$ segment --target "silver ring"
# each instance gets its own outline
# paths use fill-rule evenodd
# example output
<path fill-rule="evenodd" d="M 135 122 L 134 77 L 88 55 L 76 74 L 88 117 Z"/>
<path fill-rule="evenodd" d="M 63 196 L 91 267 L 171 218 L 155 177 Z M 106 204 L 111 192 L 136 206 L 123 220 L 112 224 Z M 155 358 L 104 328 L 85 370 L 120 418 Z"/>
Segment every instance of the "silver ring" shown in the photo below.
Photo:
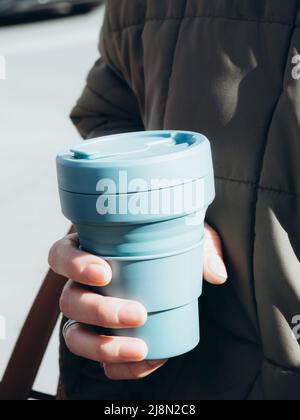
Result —
<path fill-rule="evenodd" d="M 75 325 L 80 325 L 80 323 L 76 321 L 72 320 L 68 320 L 64 325 L 62 330 L 62 334 L 64 338 L 65 342 L 66 340 L 66 336 L 68 329 Z M 100 365 L 101 369 L 105 369 L 103 368 L 105 367 L 103 362 L 100 362 Z"/>
<path fill-rule="evenodd" d="M 68 320 L 64 325 L 62 330 L 62 334 L 66 342 L 66 335 L 69 328 L 73 326 L 78 324 L 79 326 L 80 324 L 80 323 L 76 321 L 72 320 Z"/>

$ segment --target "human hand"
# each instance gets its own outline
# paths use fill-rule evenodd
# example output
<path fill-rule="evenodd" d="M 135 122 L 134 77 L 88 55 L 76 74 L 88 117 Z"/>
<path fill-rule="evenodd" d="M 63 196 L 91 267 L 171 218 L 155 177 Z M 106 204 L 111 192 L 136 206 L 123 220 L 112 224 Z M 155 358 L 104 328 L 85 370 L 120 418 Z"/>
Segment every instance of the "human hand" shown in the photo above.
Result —
<path fill-rule="evenodd" d="M 93 286 L 102 287 L 108 284 L 112 278 L 112 272 L 109 264 L 103 259 L 79 250 L 78 243 L 78 238 L 77 234 L 72 234 L 55 243 L 49 252 L 49 263 L 54 272 L 71 279 L 64 289 L 60 302 L 61 311 L 69 319 L 77 321 L 67 329 L 65 335 L 66 345 L 71 352 L 78 356 L 101 363 L 107 377 L 113 380 L 130 380 L 143 378 L 151 374 L 165 364 L 167 360 L 151 361 L 145 360 L 148 350 L 146 344 L 141 340 L 136 338 L 116 337 L 110 337 L 96 334 L 89 326 L 98 326 L 112 329 L 135 328 L 144 325 L 147 319 L 147 311 L 140 303 L 126 300 L 102 296 L 85 289 L 83 286 Z M 219 236 L 209 225 L 205 226 L 206 237 L 204 253 L 205 253 L 204 278 L 210 283 L 218 285 L 223 284 L 228 277 L 222 256 L 222 248 Z"/>

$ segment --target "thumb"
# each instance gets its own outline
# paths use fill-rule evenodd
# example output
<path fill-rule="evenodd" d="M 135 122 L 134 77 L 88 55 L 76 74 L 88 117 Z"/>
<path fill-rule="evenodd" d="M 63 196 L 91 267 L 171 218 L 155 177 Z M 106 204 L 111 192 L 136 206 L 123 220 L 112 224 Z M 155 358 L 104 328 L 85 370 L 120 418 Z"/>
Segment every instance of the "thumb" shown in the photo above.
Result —
<path fill-rule="evenodd" d="M 220 285 L 225 283 L 228 277 L 227 271 L 223 259 L 222 246 L 220 238 L 216 231 L 206 224 L 205 227 L 205 235 L 206 237 L 204 247 L 204 277 L 206 281 L 212 284 L 216 285 Z"/>

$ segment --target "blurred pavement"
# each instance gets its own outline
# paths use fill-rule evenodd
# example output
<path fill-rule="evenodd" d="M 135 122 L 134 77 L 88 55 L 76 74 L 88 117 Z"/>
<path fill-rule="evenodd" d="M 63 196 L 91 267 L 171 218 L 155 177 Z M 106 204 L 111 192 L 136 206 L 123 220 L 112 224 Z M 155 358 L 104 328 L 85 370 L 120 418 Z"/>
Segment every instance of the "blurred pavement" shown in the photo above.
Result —
<path fill-rule="evenodd" d="M 103 6 L 90 14 L 43 22 L 0 28 L 0 56 L 5 56 L 7 64 L 7 81 L 0 80 L 0 173 L 1 177 L 0 226 L 2 240 L 0 244 L 0 316 L 6 317 L 7 327 L 7 340 L 0 340 L 0 378 L 26 315 L 39 288 L 47 267 L 47 256 L 50 245 L 65 234 L 69 224 L 61 215 L 57 192 L 55 166 L 55 155 L 62 149 L 80 140 L 67 116 L 83 88 L 86 75 L 98 55 L 97 49 L 98 37 L 103 15 Z M 58 341 L 56 332 L 46 357 L 35 388 L 40 391 L 55 392 L 58 374 Z"/>

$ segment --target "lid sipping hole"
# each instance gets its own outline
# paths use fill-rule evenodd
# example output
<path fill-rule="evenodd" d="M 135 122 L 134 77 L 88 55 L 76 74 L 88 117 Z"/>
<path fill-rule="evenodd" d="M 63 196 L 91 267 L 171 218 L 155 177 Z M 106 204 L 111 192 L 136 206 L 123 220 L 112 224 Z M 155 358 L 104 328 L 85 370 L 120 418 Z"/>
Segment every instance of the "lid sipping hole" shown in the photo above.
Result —
<path fill-rule="evenodd" d="M 172 133 L 172 139 L 175 141 L 177 145 L 180 145 L 185 144 L 190 145 L 194 143 L 195 139 L 192 133 L 177 132 L 173 132 L 175 133 Z"/>

